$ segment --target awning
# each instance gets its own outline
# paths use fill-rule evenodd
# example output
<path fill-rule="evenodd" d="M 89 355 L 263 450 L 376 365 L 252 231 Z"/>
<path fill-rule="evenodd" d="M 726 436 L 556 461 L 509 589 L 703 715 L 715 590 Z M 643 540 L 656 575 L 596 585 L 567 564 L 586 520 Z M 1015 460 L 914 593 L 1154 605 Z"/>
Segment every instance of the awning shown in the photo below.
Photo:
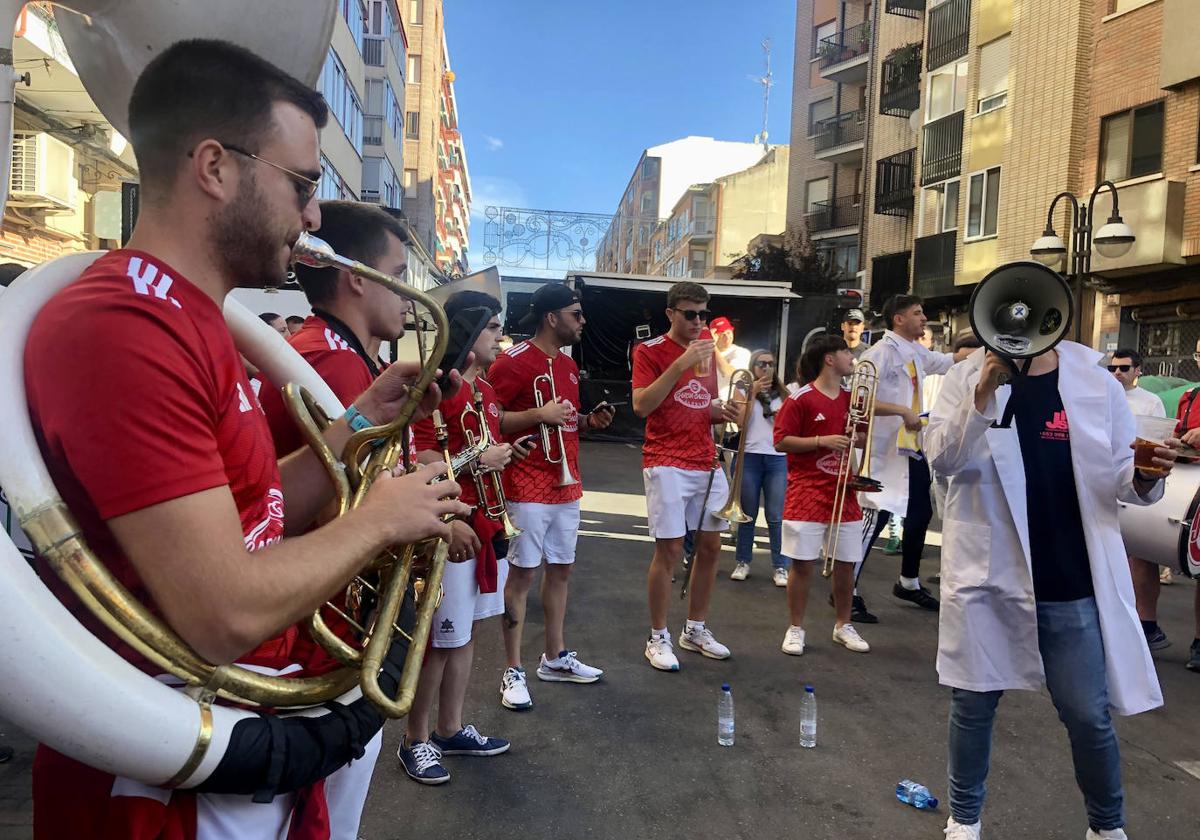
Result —
<path fill-rule="evenodd" d="M 622 289 L 664 293 L 675 283 L 688 278 L 602 273 L 582 273 L 574 272 L 567 275 L 567 283 L 576 287 L 581 281 L 586 287 Z M 764 282 L 714 281 L 701 278 L 693 278 L 699 283 L 714 297 L 732 297 L 778 299 L 799 299 L 799 295 L 793 294 L 787 282 Z"/>

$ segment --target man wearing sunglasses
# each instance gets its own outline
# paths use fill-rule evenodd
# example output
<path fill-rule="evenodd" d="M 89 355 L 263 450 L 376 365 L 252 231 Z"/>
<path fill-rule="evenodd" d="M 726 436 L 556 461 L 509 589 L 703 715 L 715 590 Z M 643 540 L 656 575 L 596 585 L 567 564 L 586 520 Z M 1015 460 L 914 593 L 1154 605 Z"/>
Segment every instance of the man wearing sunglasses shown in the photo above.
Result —
<path fill-rule="evenodd" d="M 634 352 L 632 378 L 634 414 L 646 420 L 643 467 L 650 536 L 655 539 L 655 549 L 647 580 L 651 628 L 644 655 L 654 668 L 667 671 L 680 670 L 666 623 L 673 570 L 682 557 L 685 532 L 696 529 L 696 554 L 692 570 L 687 620 L 679 641 L 682 648 L 716 660 L 728 658 L 731 651 L 717 640 L 705 624 L 716 573 L 721 534 L 728 524 L 712 514 L 724 506 L 729 492 L 724 472 L 716 464 L 712 425 L 723 422 L 738 422 L 740 413 L 732 406 L 723 406 L 716 393 L 715 346 L 707 329 L 709 295 L 704 286 L 686 280 L 669 288 L 666 313 L 671 326 L 667 333 L 638 345 Z"/>
<path fill-rule="evenodd" d="M 1136 350 L 1125 348 L 1115 350 L 1106 368 L 1121 384 L 1124 389 L 1126 398 L 1133 414 L 1160 417 L 1165 417 L 1165 406 L 1160 398 L 1137 384 L 1142 372 L 1142 357 Z"/>

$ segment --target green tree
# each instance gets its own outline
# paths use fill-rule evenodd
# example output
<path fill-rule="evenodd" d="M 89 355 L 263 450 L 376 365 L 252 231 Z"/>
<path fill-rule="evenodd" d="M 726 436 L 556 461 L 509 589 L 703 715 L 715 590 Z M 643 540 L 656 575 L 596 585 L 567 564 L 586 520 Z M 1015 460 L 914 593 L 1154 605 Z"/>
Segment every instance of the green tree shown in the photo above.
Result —
<path fill-rule="evenodd" d="M 824 254 L 818 251 L 803 231 L 785 233 L 780 244 L 768 243 L 759 246 L 734 262 L 733 278 L 755 282 L 762 281 L 789 282 L 792 291 L 798 294 L 832 294 L 837 291 L 839 284 L 851 278 Z"/>

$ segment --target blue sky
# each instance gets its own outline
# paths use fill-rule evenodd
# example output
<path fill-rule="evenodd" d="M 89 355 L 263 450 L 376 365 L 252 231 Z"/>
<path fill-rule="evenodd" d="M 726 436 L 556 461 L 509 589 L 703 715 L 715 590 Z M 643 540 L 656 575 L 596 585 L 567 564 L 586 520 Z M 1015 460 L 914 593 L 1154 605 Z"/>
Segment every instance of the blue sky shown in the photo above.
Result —
<path fill-rule="evenodd" d="M 796 0 L 592 0 L 445 0 L 447 40 L 473 191 L 474 219 L 489 205 L 612 213 L 643 148 L 691 134 L 750 142 L 762 126 L 762 88 L 751 79 L 763 74 L 762 39 L 772 39 L 773 85 L 768 126 L 772 143 L 788 142 Z M 473 263 L 478 263 L 482 245 L 481 224 L 471 231 Z"/>

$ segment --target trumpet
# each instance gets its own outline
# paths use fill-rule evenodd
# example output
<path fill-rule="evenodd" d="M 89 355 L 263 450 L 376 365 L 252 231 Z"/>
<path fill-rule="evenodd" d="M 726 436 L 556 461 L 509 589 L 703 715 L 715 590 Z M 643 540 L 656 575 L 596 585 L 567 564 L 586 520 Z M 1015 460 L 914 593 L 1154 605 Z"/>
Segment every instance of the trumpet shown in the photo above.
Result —
<path fill-rule="evenodd" d="M 497 471 L 486 471 L 476 457 L 472 467 L 472 477 L 475 484 L 479 504 L 482 508 L 486 517 L 502 524 L 505 537 L 510 540 L 524 532 L 513 523 L 508 515 L 501 474 Z M 474 390 L 473 403 L 465 405 L 459 419 L 468 448 L 480 447 L 480 457 L 494 442 L 484 408 L 482 391 Z M 474 419 L 479 429 L 477 433 L 468 428 L 468 419 Z"/>
<path fill-rule="evenodd" d="M 827 578 L 832 576 L 838 542 L 838 532 L 842 523 L 847 495 L 853 492 L 879 492 L 883 485 L 869 475 L 878 374 L 874 363 L 863 360 L 855 365 L 849 384 L 850 402 L 844 435 L 850 439 L 850 445 L 840 458 L 831 521 L 823 548 L 823 560 L 822 575 Z M 853 468 L 854 452 L 858 441 L 864 439 L 862 463 L 856 473 Z"/>
<path fill-rule="evenodd" d="M 721 510 L 714 513 L 716 517 L 734 524 L 741 524 L 751 521 L 749 516 L 745 514 L 740 504 L 741 492 L 744 470 L 744 458 L 750 417 L 749 402 L 753 395 L 755 378 L 752 372 L 745 369 L 738 369 L 731 373 L 726 399 L 726 403 L 735 403 L 735 393 L 744 392 L 746 397 L 743 403 L 744 419 L 741 426 L 733 476 L 729 484 L 729 496 L 726 504 Z M 721 434 L 722 440 L 727 426 L 722 423 Z"/>
<path fill-rule="evenodd" d="M 551 439 L 551 427 L 543 422 L 540 427 L 544 458 L 548 463 L 560 466 L 560 477 L 556 486 L 563 487 L 579 483 L 571 474 L 567 459 L 561 425 L 553 428 L 553 433 L 557 439 L 558 448 L 556 454 L 552 454 Z M 535 405 L 540 408 L 548 402 L 552 403 L 558 400 L 553 378 L 553 359 L 548 359 L 548 373 L 535 377 L 533 384 Z M 543 395 L 542 386 L 543 381 L 547 389 L 548 397 Z"/>

